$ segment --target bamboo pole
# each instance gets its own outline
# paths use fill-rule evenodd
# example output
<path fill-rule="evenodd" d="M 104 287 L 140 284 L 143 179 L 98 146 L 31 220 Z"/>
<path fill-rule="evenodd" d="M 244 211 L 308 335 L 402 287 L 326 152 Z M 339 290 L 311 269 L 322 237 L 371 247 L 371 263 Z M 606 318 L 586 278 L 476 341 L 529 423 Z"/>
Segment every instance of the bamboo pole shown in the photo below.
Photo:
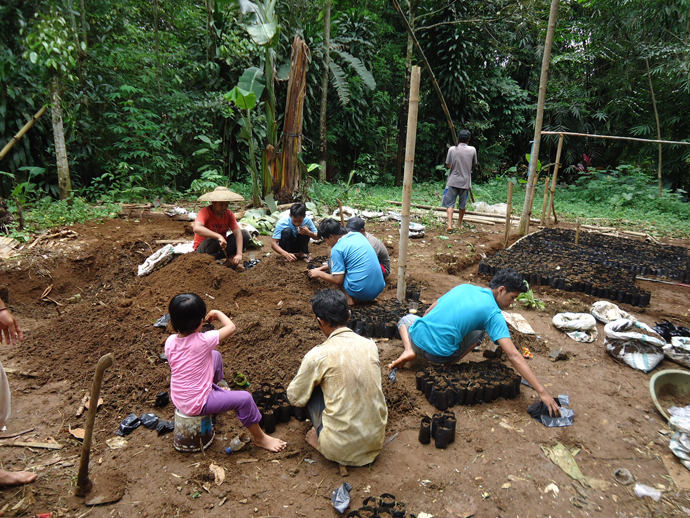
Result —
<path fill-rule="evenodd" d="M 562 135 L 583 137 L 592 138 L 597 138 L 617 140 L 631 141 L 649 143 L 674 144 L 675 145 L 690 145 L 690 141 L 680 141 L 658 140 L 630 137 L 626 137 L 606 135 L 592 134 L 568 132 L 548 131 L 542 131 L 541 135 Z"/>
<path fill-rule="evenodd" d="M 419 100 L 419 91 L 421 68 L 415 65 L 412 69 L 410 89 L 409 107 L 405 161 L 403 184 L 403 199 L 399 253 L 398 281 L 397 286 L 397 299 L 403 302 L 406 290 L 406 272 L 408 257 L 409 229 L 410 219 L 410 209 L 412 193 L 413 173 L 416 138 L 417 126 L 417 119 Z"/>
<path fill-rule="evenodd" d="M 581 226 L 578 218 L 577 222 L 575 240 L 575 244 L 578 245 L 579 245 L 579 239 Z"/>
<path fill-rule="evenodd" d="M 561 133 L 559 139 L 556 158 L 552 180 L 551 184 L 551 188 L 548 206 L 547 215 L 547 224 L 549 224 L 551 220 L 551 214 L 553 211 L 554 219 L 557 224 L 557 219 L 555 213 L 554 203 L 555 189 L 560 163 L 561 154 L 563 145 L 564 137 L 564 133 Z M 542 132 L 542 134 L 547 134 L 547 132 Z"/>
<path fill-rule="evenodd" d="M 518 229 L 518 235 L 523 236 L 527 234 L 529 225 L 529 214 L 530 216 L 536 186 L 537 170 L 537 165 L 540 148 L 548 74 L 550 62 L 551 51 L 553 43 L 559 0 L 552 0 L 550 10 L 547 32 L 544 47 L 538 95 L 538 101 L 535 120 L 534 135 L 530 159 L 529 175 L 521 219 Z"/>
<path fill-rule="evenodd" d="M 508 182 L 508 190 L 507 205 L 506 214 L 505 227 L 504 248 L 507 248 L 508 241 L 511 222 L 511 218 L 510 217 L 512 209 L 512 203 L 513 189 L 514 185 L 513 182 Z"/>
<path fill-rule="evenodd" d="M 543 202 L 542 212 L 540 220 L 540 225 L 544 226 L 545 222 L 546 215 L 546 211 L 548 204 L 549 183 L 549 179 L 548 176 L 545 180 L 545 186 Z"/>
<path fill-rule="evenodd" d="M 10 150 L 45 112 L 47 109 L 47 105 L 41 108 L 20 130 L 5 146 L 0 152 L 0 161 L 4 158 Z"/>
<path fill-rule="evenodd" d="M 529 207 L 529 212 L 528 212 L 525 224 L 525 231 L 524 235 L 529 234 L 529 229 L 531 221 L 532 205 L 533 201 Z M 533 191 L 532 195 L 533 197 L 535 192 L 538 184 L 539 178 L 539 173 L 537 173 L 532 188 Z M 521 224 L 523 224 L 522 217 L 518 226 L 518 234 L 519 230 Z M 527 187 L 529 190 L 529 181 Z"/>

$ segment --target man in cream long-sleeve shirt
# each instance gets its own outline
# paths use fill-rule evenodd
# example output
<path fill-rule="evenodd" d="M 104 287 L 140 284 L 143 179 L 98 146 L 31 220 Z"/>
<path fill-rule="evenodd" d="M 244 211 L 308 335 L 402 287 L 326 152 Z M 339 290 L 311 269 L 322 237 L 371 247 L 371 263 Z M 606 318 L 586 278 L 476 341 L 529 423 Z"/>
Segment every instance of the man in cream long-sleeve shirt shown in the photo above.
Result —
<path fill-rule="evenodd" d="M 328 339 L 305 355 L 297 374 L 288 387 L 287 394 L 291 404 L 298 407 L 307 407 L 313 427 L 306 436 L 306 441 L 328 459 L 344 465 L 361 466 L 373 462 L 382 449 L 387 419 L 387 409 L 381 383 L 381 373 L 377 347 L 373 341 L 361 337 L 345 326 L 350 314 L 346 296 L 339 290 L 323 290 L 316 293 L 311 303 L 321 329 Z"/>

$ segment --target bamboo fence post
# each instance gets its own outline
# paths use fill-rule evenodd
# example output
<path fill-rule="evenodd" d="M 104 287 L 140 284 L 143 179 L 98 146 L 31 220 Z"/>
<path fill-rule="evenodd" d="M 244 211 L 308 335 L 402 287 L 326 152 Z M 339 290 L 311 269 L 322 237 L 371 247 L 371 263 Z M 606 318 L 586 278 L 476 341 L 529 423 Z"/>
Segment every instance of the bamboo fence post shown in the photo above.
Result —
<path fill-rule="evenodd" d="M 20 130 L 4 147 L 0 152 L 0 160 L 2 160 L 10 150 L 45 112 L 47 109 L 47 105 L 44 105 Z"/>
<path fill-rule="evenodd" d="M 540 220 L 540 225 L 544 225 L 545 223 L 546 211 L 548 203 L 549 183 L 549 179 L 548 176 L 545 180 L 545 186 L 543 202 L 542 212 Z"/>
<path fill-rule="evenodd" d="M 504 248 L 507 248 L 511 222 L 512 200 L 514 183 L 509 181 L 508 184 L 508 192 L 506 212 L 505 232 L 504 243 Z"/>
<path fill-rule="evenodd" d="M 417 66 L 413 66 L 411 74 L 410 91 L 405 164 L 403 182 L 403 200 L 399 249 L 399 259 L 397 293 L 397 300 L 404 301 L 406 288 L 406 272 L 408 257 L 409 232 L 411 199 L 412 193 L 413 173 L 419 99 L 419 90 L 421 69 Z"/>
<path fill-rule="evenodd" d="M 527 216 L 524 235 L 529 234 L 529 228 L 531 220 L 532 204 L 530 204 L 529 209 Z M 538 184 L 539 178 L 539 173 L 537 173 L 534 180 L 534 184 L 532 187 L 533 191 L 532 195 L 534 199 L 534 193 L 536 193 L 536 189 Z M 530 188 L 528 180 L 527 188 Z M 519 225 L 523 224 L 522 223 L 522 216 L 521 220 Z"/>
<path fill-rule="evenodd" d="M 548 206 L 547 215 L 547 224 L 549 224 L 551 219 L 551 212 L 553 212 L 554 218 L 557 221 L 555 214 L 554 202 L 555 190 L 556 183 L 558 175 L 560 161 L 562 149 L 564 139 L 564 135 L 565 134 L 561 133 L 559 139 L 556 158 L 556 162 L 554 167 L 554 171 L 551 184 L 551 188 Z"/>
<path fill-rule="evenodd" d="M 578 218 L 577 222 L 575 240 L 575 244 L 578 245 L 579 245 L 579 240 L 581 225 L 579 220 Z"/>

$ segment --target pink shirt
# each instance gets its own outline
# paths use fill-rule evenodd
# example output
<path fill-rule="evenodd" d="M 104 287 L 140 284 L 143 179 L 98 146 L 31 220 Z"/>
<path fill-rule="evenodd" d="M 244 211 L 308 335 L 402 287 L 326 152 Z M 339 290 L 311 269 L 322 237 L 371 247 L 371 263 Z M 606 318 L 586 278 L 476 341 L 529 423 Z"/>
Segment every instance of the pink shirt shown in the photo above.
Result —
<path fill-rule="evenodd" d="M 205 333 L 193 333 L 185 337 L 181 337 L 177 334 L 169 336 L 165 344 L 165 351 L 171 370 L 171 377 L 170 388 L 172 400 L 177 409 L 188 415 L 199 415 L 205 405 L 212 386 L 214 372 L 212 352 L 219 343 L 219 331 L 209 331 Z"/>

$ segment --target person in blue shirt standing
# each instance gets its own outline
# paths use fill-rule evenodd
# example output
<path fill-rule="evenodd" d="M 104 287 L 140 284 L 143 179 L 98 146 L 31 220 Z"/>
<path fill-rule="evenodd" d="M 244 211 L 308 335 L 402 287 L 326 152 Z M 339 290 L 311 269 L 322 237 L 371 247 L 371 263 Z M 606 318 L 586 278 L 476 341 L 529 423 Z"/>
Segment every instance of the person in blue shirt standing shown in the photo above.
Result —
<path fill-rule="evenodd" d="M 310 262 L 309 249 L 309 242 L 310 238 L 317 239 L 317 230 L 310 218 L 306 217 L 306 206 L 302 203 L 295 203 L 290 207 L 289 216 L 278 221 L 272 237 L 272 249 L 282 256 L 289 262 L 295 261 L 299 258 L 306 262 Z"/>
<path fill-rule="evenodd" d="M 410 314 L 402 318 L 398 325 L 405 350 L 398 359 L 388 365 L 389 369 L 398 368 L 420 356 L 430 362 L 438 364 L 450 364 L 458 362 L 483 340 L 484 334 L 488 332 L 490 339 L 499 345 L 518 372 L 537 392 L 541 400 L 549 409 L 551 416 L 560 415 L 557 404 L 540 383 L 523 357 L 512 342 L 509 331 L 501 310 L 509 308 L 519 294 L 528 290 L 520 273 L 510 268 L 504 268 L 497 273 L 490 282 L 488 289 L 468 284 L 460 285 L 452 289 L 431 305 L 422 317 Z"/>
<path fill-rule="evenodd" d="M 341 287 L 346 294 L 349 306 L 360 302 L 375 300 L 385 287 L 385 283 L 380 265 L 375 251 L 366 238 L 359 232 L 348 233 L 337 220 L 330 218 L 324 220 L 319 224 L 318 235 L 332 248 L 329 265 L 307 271 L 310 278 L 319 278 Z M 330 266 L 330 273 L 325 272 Z"/>

